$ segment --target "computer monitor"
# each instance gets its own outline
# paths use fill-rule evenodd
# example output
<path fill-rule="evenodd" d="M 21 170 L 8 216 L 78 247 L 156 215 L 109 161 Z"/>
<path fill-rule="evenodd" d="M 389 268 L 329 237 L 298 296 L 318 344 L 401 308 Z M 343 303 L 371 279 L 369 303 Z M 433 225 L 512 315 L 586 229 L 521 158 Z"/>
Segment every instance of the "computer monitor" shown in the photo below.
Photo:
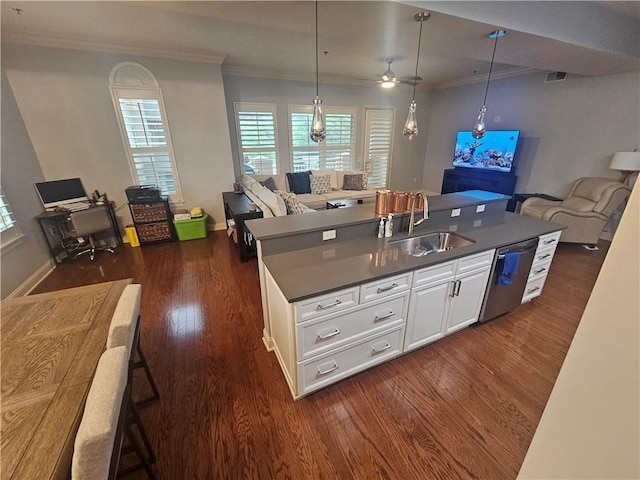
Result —
<path fill-rule="evenodd" d="M 45 208 L 52 208 L 75 202 L 87 201 L 88 197 L 79 177 L 69 179 L 35 183 L 36 190 Z"/>

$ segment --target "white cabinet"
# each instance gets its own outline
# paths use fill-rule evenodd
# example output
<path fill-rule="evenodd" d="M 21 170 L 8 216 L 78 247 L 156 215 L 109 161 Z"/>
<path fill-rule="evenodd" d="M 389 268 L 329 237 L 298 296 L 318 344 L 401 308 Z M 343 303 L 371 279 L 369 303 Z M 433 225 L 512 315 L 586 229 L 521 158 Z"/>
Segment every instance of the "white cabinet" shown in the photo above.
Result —
<path fill-rule="evenodd" d="M 393 358 L 403 351 L 404 333 L 409 302 L 410 288 L 413 278 L 413 271 L 292 303 L 287 301 L 269 271 L 265 269 L 265 284 L 268 300 L 268 313 L 272 336 L 273 347 L 294 398 L 298 398 L 365 369 Z"/>
<path fill-rule="evenodd" d="M 561 231 L 557 231 L 546 235 L 540 236 L 539 241 L 523 296 L 522 303 L 525 303 L 541 294 L 555 251 L 561 235 Z"/>
<path fill-rule="evenodd" d="M 491 250 L 453 261 L 419 270 L 414 273 L 414 287 L 411 294 L 405 337 L 405 352 L 425 345 L 477 321 L 482 303 L 495 250 Z"/>

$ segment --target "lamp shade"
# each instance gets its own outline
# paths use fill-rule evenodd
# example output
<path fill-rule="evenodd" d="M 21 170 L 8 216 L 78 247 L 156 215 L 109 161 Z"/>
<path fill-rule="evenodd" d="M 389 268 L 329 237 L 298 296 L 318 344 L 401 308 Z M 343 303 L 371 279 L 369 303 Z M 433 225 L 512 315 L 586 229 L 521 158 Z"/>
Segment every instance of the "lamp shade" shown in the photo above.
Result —
<path fill-rule="evenodd" d="M 610 168 L 614 170 L 624 171 L 631 172 L 636 171 L 640 171 L 640 152 L 616 152 L 613 156 Z"/>

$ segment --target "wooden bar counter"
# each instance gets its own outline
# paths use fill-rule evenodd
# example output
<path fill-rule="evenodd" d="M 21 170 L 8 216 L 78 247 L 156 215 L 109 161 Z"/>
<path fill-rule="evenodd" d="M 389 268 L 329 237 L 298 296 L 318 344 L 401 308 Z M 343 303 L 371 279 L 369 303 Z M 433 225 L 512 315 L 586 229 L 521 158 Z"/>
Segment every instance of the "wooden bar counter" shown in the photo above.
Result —
<path fill-rule="evenodd" d="M 105 348 L 109 325 L 117 303 L 126 285 L 131 283 L 131 279 L 115 281 L 1 301 L 1 357 L 2 365 L 1 392 L 1 479 L 63 479 L 69 477 L 75 436 L 83 412 L 85 400 L 100 356 Z"/>

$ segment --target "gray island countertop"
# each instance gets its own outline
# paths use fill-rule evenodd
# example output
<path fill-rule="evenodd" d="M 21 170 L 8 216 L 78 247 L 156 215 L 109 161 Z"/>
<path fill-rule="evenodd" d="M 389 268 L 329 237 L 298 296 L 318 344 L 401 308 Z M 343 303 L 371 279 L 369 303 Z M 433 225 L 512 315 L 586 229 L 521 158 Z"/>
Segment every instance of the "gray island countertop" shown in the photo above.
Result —
<path fill-rule="evenodd" d="M 379 239 L 374 236 L 342 241 L 328 241 L 324 245 L 282 253 L 262 256 L 262 260 L 289 302 L 294 302 L 374 280 L 433 265 L 457 258 L 500 247 L 563 229 L 562 225 L 506 212 L 484 216 L 481 220 L 473 219 L 456 222 L 456 233 L 474 241 L 472 245 L 464 246 L 448 251 L 433 253 L 420 257 L 411 256 L 394 247 L 393 242 L 409 237 L 406 232 L 399 232 L 390 238 Z M 417 236 L 432 232 L 450 230 L 441 224 L 430 226 L 424 224 L 411 236 Z M 343 209 L 340 213 L 356 209 Z M 366 221 L 371 221 L 370 211 Z"/>

